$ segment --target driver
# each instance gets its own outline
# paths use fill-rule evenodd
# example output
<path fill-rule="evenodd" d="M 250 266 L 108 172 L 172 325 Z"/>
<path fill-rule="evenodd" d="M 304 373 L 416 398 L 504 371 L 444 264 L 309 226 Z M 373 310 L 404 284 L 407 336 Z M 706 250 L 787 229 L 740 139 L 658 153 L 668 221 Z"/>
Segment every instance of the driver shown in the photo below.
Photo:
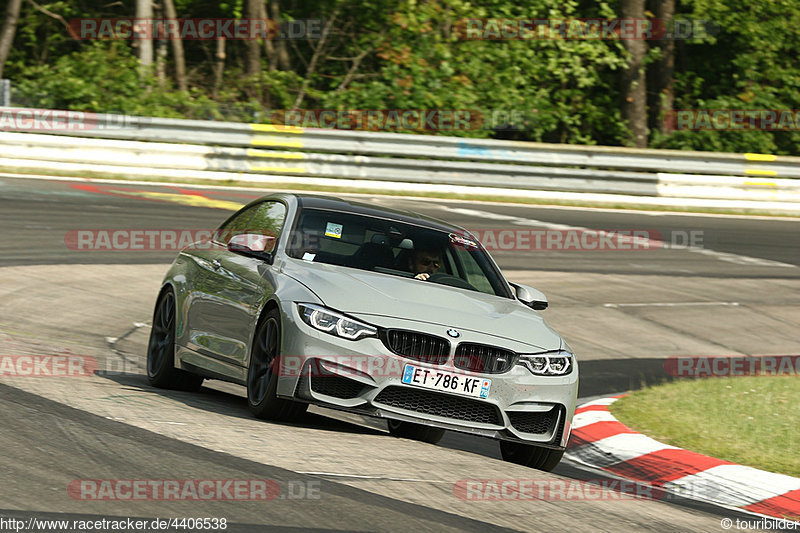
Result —
<path fill-rule="evenodd" d="M 426 280 L 440 268 L 442 263 L 441 252 L 435 248 L 417 248 L 409 258 L 409 262 L 408 266 L 409 270 L 415 274 L 414 279 Z"/>

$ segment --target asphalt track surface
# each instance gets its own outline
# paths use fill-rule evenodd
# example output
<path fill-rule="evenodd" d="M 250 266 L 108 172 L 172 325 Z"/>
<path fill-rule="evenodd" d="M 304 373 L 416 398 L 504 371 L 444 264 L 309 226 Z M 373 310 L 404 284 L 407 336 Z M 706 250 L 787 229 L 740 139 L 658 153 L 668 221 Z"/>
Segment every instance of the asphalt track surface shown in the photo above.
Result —
<path fill-rule="evenodd" d="M 318 482 L 322 498 L 271 502 L 202 502 L 200 516 L 227 517 L 232 531 L 269 529 L 341 531 L 443 530 L 718 531 L 720 517 L 745 518 L 737 512 L 688 501 L 469 502 L 453 501 L 452 481 L 466 478 L 598 479 L 602 476 L 565 462 L 549 475 L 500 462 L 495 442 L 451 433 L 437 447 L 387 437 L 380 424 L 316 410 L 297 425 L 273 425 L 249 419 L 240 388 L 210 382 L 197 396 L 150 389 L 140 372 L 147 326 L 160 277 L 176 254 L 172 251 L 77 251 L 65 246 L 65 234 L 75 229 L 214 229 L 233 208 L 261 195 L 258 191 L 207 190 L 132 184 L 108 184 L 0 178 L 0 267 L 0 334 L 5 353 L 40 353 L 66 345 L 109 361 L 120 359 L 140 370 L 93 378 L 93 382 L 5 379 L 0 386 L 0 502 L 0 517 L 79 518 L 198 516 L 198 502 L 75 501 L 64 489 L 74 479 L 271 479 L 280 484 Z M 643 251 L 500 250 L 493 254 L 508 277 L 542 288 L 552 301 L 545 317 L 581 355 L 581 398 L 620 392 L 664 379 L 664 358 L 677 355 L 768 354 L 797 353 L 800 253 L 798 220 L 674 215 L 383 198 L 361 200 L 431 215 L 472 229 L 505 231 L 532 228 L 573 228 L 646 230 L 682 245 L 686 235 L 702 236 L 693 248 L 660 248 Z M 115 398 L 114 405 L 93 400 Z"/>
<path fill-rule="evenodd" d="M 96 251 L 90 254 L 64 249 L 64 233 L 73 229 L 215 229 L 225 216 L 224 206 L 241 205 L 268 192 L 241 190 L 231 191 L 121 184 L 86 184 L 78 182 L 19 180 L 0 177 L 0 215 L 4 237 L 0 245 L 1 265 L 170 262 L 175 254 L 171 252 L 138 252 L 134 254 Z M 650 212 L 552 208 L 531 206 L 493 205 L 382 198 L 356 197 L 361 200 L 413 211 L 443 219 L 470 229 L 519 229 L 523 227 L 507 220 L 493 220 L 466 211 L 481 211 L 498 215 L 601 230 L 645 230 L 664 237 L 667 243 L 683 244 L 689 232 L 702 233 L 702 246 L 715 251 L 800 266 L 800 252 L 798 219 L 740 218 L 721 216 L 697 216 Z M 701 256 L 662 257 L 660 261 L 631 261 L 630 255 L 604 252 L 592 253 L 568 251 L 531 252 L 523 254 L 500 251 L 494 254 L 504 269 L 529 269 L 573 272 L 656 273 L 663 275 L 705 275 L 719 278 L 730 272 L 717 263 L 708 264 Z M 746 270 L 736 269 L 737 277 L 773 277 L 775 272 L 754 266 Z M 800 277 L 800 270 L 781 271 L 780 276 Z M 198 200 L 194 202 L 186 192 L 196 193 Z M 203 205 L 221 205 L 224 209 L 207 207 Z"/>

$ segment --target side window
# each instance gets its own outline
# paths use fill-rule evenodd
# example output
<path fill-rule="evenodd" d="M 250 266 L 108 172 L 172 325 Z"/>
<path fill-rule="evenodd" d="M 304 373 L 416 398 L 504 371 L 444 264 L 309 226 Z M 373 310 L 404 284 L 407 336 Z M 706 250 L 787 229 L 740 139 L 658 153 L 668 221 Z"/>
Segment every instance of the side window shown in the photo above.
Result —
<path fill-rule="evenodd" d="M 236 235 L 244 233 L 268 235 L 278 237 L 285 221 L 286 213 L 286 208 L 282 203 L 275 201 L 266 201 L 251 207 L 241 212 L 218 229 L 213 240 L 226 244 Z"/>
<path fill-rule="evenodd" d="M 462 247 L 456 248 L 459 259 L 463 266 L 466 277 L 468 282 L 481 292 L 492 294 L 496 294 L 480 265 L 476 261 L 472 254 Z"/>
<path fill-rule="evenodd" d="M 457 268 L 455 259 L 453 249 L 452 247 L 446 247 L 443 259 L 443 266 L 446 272 L 451 275 L 460 276 L 460 274 Z"/>
<path fill-rule="evenodd" d="M 248 225 L 245 229 L 247 233 L 255 233 L 277 237 L 280 235 L 286 216 L 286 208 L 282 203 L 274 201 L 269 201 L 255 206 L 255 212 L 249 221 Z"/>

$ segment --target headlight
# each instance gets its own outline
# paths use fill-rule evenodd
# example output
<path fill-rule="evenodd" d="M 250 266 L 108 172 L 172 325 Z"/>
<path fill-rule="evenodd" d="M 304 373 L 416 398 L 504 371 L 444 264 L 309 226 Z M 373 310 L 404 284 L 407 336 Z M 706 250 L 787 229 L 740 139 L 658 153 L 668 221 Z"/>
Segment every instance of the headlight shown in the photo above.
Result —
<path fill-rule="evenodd" d="M 361 338 L 377 336 L 377 329 L 373 326 L 360 322 L 339 313 L 314 304 L 297 304 L 301 316 L 304 322 L 318 330 L 350 340 L 356 340 Z"/>
<path fill-rule="evenodd" d="M 567 351 L 561 350 L 531 354 L 520 354 L 518 364 L 522 365 L 529 369 L 533 374 L 540 375 L 565 375 L 571 372 L 573 364 L 573 354 Z"/>

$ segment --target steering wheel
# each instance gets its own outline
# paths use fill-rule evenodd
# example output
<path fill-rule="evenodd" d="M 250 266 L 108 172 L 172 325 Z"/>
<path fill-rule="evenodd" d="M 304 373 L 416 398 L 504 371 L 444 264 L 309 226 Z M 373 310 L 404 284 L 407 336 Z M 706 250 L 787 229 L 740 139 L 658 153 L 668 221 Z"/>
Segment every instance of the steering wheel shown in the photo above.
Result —
<path fill-rule="evenodd" d="M 476 291 L 478 290 L 465 280 L 459 277 L 444 273 L 433 273 L 428 279 L 428 281 L 444 285 Z"/>

